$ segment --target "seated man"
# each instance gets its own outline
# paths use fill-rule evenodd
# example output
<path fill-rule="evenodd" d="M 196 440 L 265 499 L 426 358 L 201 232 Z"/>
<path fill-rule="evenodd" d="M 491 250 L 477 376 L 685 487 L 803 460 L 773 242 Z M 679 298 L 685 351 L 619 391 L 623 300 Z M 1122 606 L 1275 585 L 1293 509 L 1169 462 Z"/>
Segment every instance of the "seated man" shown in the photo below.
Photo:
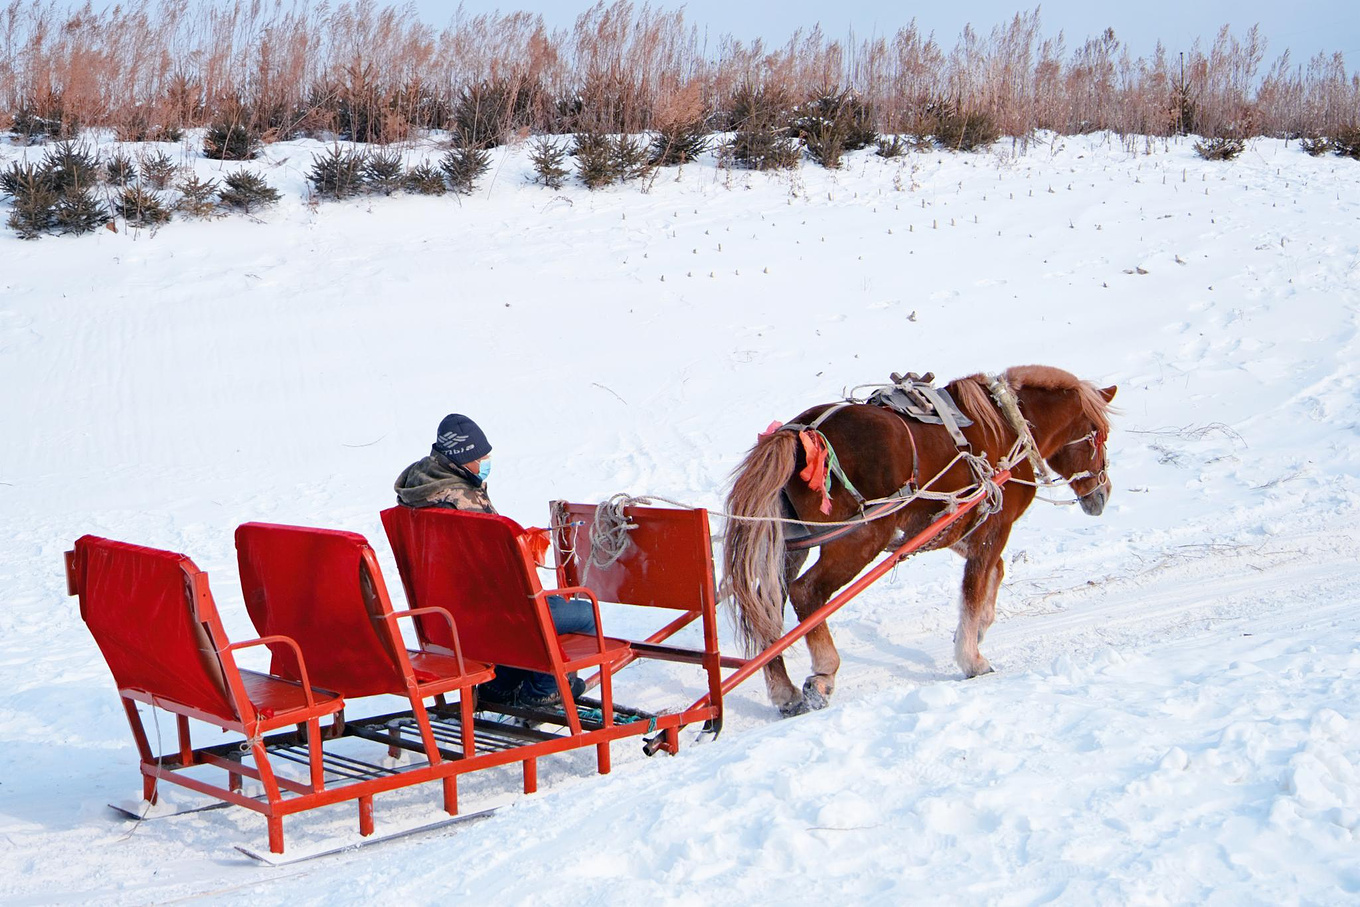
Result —
<path fill-rule="evenodd" d="M 400 504 L 412 507 L 434 506 L 496 514 L 485 487 L 489 475 L 491 446 L 479 426 L 468 417 L 460 414 L 451 414 L 442 419 L 431 454 L 405 468 L 393 484 Z M 479 698 L 485 702 L 522 705 L 531 708 L 560 705 L 560 695 L 552 675 L 498 665 L 495 679 L 478 687 Z M 548 604 L 554 626 L 559 633 L 594 634 L 597 630 L 590 600 L 549 595 Z M 580 697 L 585 683 L 573 674 L 570 679 L 573 697 Z"/>

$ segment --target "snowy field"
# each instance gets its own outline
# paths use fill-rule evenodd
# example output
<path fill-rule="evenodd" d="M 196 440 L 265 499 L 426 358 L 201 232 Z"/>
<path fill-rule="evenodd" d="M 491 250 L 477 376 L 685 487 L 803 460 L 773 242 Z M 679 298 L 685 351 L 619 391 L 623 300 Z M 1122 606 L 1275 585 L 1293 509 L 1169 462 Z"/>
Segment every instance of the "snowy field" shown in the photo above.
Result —
<path fill-rule="evenodd" d="M 1332 904 L 1360 900 L 1360 343 L 1360 165 L 1260 139 L 1235 163 L 1202 162 L 1189 143 L 1087 136 L 969 155 L 848 156 L 846 168 L 770 175 L 718 170 L 711 160 L 661 172 L 647 190 L 530 186 L 526 149 L 504 151 L 472 198 L 393 197 L 309 206 L 304 197 L 314 141 L 272 145 L 258 165 L 285 200 L 257 217 L 26 243 L 0 232 L 0 903 L 609 903 Z M 549 499 L 652 493 L 718 509 L 732 468 L 767 424 L 895 371 L 932 371 L 942 379 L 1037 361 L 1119 388 L 1111 448 L 1114 495 L 1102 518 L 1037 502 L 1012 535 L 997 624 L 983 647 L 998 673 L 964 683 L 951 655 L 961 561 L 941 553 L 910 560 L 832 620 L 844 661 L 837 696 L 828 710 L 781 722 L 756 680 L 729 697 L 727 729 L 716 742 L 684 735 L 680 756 L 645 759 L 632 742 L 615 747 L 615 772 L 597 778 L 588 752 L 544 759 L 540 794 L 522 797 L 514 769 L 481 772 L 460 784 L 462 809 L 509 804 L 483 823 L 278 869 L 249 862 L 232 845 L 264 846 L 264 819 L 238 808 L 129 824 L 104 806 L 140 793 L 134 748 L 107 670 L 65 589 L 61 554 L 84 532 L 185 552 L 210 573 L 229 636 L 253 637 L 237 582 L 232 530 L 249 519 L 353 529 L 373 542 L 397 599 L 401 590 L 378 517 L 398 470 L 425 452 L 445 412 L 472 414 L 495 445 L 492 498 L 522 524 L 545 524 Z M 657 709 L 693 701 L 698 679 L 676 667 L 642 665 L 616 682 L 619 700 Z M 357 840 L 351 803 L 285 820 L 290 853 Z M 379 832 L 439 820 L 438 793 L 418 788 L 376 799 Z M 218 166 L 185 154 L 204 176 Z M 607 633 L 631 618 L 606 613 Z"/>

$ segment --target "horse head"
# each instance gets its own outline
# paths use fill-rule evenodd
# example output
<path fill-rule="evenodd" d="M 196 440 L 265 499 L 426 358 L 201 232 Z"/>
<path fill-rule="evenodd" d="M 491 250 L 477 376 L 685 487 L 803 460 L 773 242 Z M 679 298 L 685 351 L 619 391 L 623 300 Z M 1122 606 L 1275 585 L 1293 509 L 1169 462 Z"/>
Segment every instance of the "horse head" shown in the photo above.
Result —
<path fill-rule="evenodd" d="M 1094 406 L 1095 400 L 1085 401 L 1080 414 L 1072 422 L 1066 439 L 1047 460 L 1049 467 L 1067 480 L 1085 513 L 1094 516 L 1101 515 L 1111 493 L 1111 485 L 1107 473 L 1107 458 L 1106 443 L 1109 431 L 1109 424 L 1106 411 L 1118 388 L 1113 386 L 1095 390 L 1091 397 L 1098 397 L 1101 404 Z"/>

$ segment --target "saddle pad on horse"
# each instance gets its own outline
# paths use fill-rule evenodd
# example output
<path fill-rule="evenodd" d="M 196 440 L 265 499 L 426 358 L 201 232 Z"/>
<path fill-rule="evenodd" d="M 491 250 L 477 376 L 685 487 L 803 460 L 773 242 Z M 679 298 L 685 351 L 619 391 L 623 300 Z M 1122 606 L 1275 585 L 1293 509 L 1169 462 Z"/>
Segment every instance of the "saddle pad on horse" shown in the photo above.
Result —
<path fill-rule="evenodd" d="M 925 423 L 944 425 L 949 432 L 957 447 L 965 447 L 968 443 L 959 429 L 973 424 L 953 400 L 946 389 L 933 387 L 933 376 L 929 373 L 922 377 L 910 372 L 904 376 L 894 373 L 890 376 L 894 384 L 882 387 L 871 395 L 865 402 L 891 409 L 906 418 Z"/>

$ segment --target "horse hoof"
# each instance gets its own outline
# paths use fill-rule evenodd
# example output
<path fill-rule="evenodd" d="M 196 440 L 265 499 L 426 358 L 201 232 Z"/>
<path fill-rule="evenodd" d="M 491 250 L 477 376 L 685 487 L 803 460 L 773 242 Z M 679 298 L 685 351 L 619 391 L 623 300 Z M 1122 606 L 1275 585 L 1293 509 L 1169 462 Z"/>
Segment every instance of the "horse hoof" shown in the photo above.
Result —
<path fill-rule="evenodd" d="M 822 691 L 810 678 L 803 686 L 803 700 L 809 710 L 819 710 L 825 708 L 829 703 L 830 693 Z"/>
<path fill-rule="evenodd" d="M 965 679 L 971 679 L 977 677 L 987 675 L 996 671 L 989 663 L 984 662 L 982 666 L 979 668 L 965 672 Z"/>
<path fill-rule="evenodd" d="M 810 709 L 807 701 L 802 698 L 777 706 L 781 717 L 786 718 L 793 717 L 807 713 Z"/>

